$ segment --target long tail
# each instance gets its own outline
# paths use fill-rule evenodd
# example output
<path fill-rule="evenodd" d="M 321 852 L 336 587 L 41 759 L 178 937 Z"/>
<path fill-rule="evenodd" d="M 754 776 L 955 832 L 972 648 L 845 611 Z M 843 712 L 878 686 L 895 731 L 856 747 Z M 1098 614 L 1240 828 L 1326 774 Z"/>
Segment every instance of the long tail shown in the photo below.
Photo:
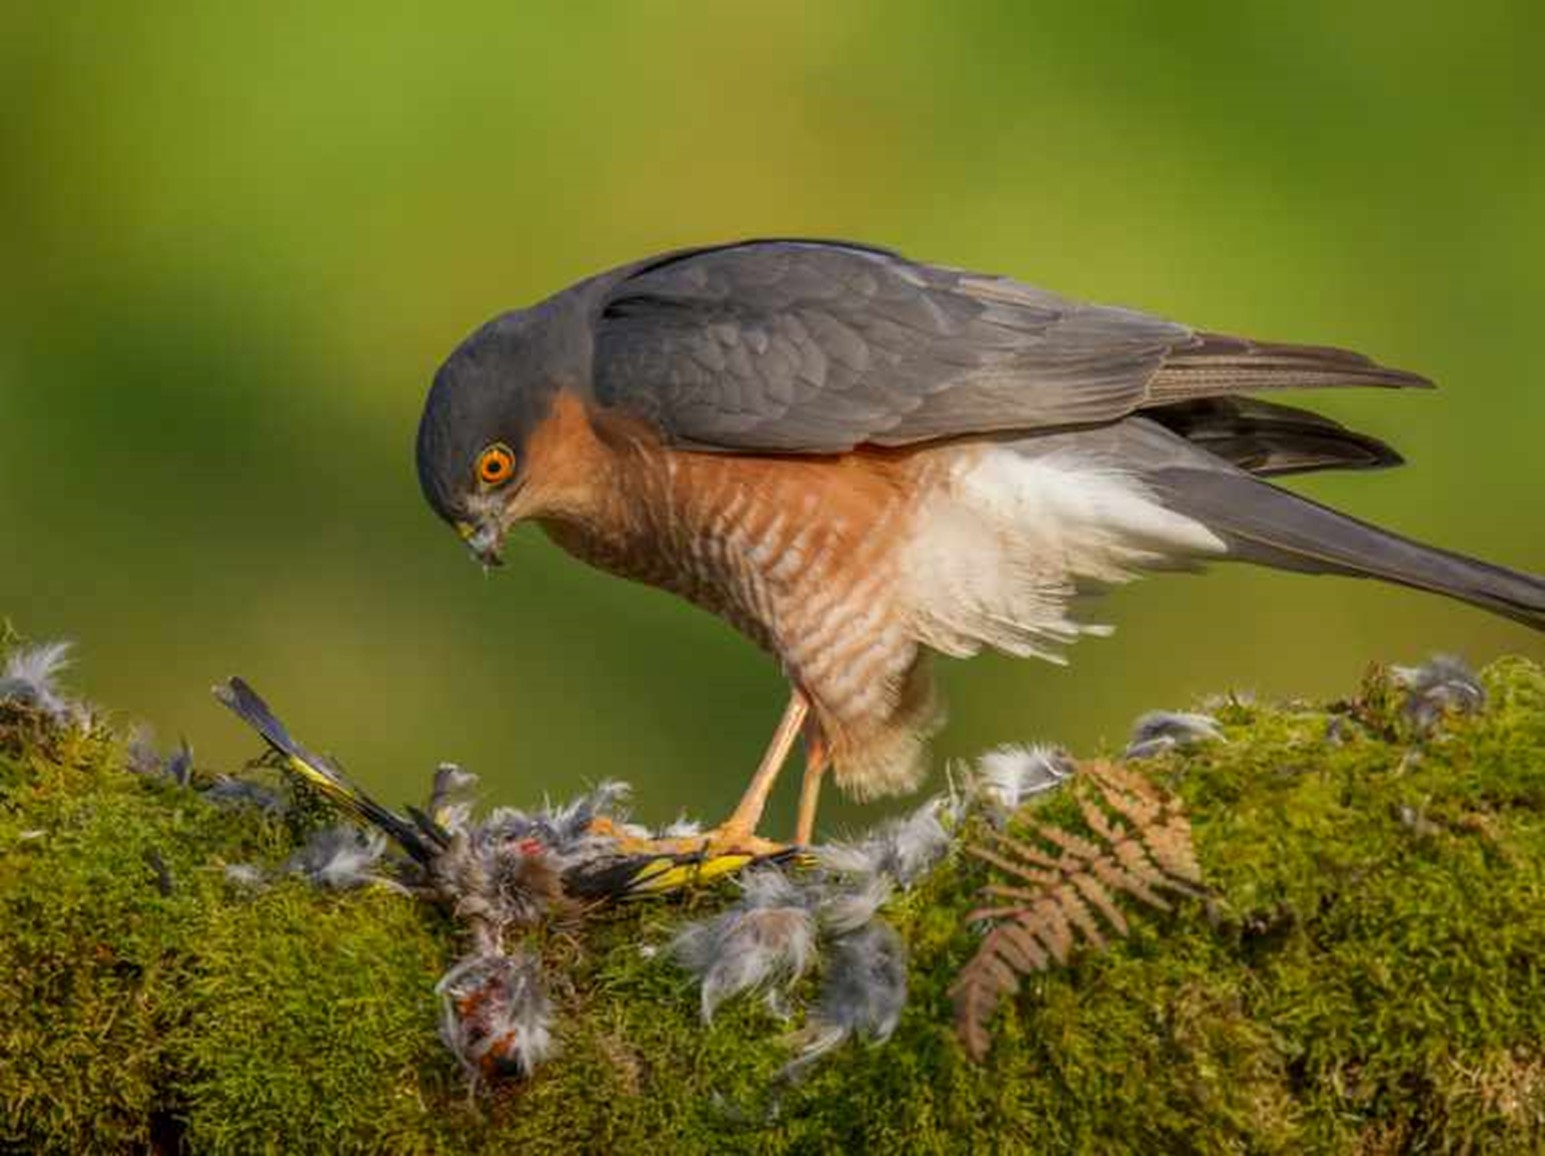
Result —
<path fill-rule="evenodd" d="M 1145 476 L 1171 510 L 1198 519 L 1226 542 L 1230 557 L 1296 571 L 1373 577 L 1459 599 L 1545 631 L 1545 579 L 1419 543 L 1343 514 L 1238 471 L 1169 464 Z"/>

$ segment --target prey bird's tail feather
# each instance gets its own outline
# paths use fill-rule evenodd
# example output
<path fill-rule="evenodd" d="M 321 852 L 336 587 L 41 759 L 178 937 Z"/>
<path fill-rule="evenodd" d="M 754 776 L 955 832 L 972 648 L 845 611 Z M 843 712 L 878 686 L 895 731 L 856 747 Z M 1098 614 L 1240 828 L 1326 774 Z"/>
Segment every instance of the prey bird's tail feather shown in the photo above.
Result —
<path fill-rule="evenodd" d="M 1545 630 L 1545 579 L 1420 543 L 1349 516 L 1235 470 L 1171 465 L 1153 471 L 1145 478 L 1168 508 L 1200 521 L 1225 541 L 1230 557 L 1284 569 L 1372 577 L 1466 601 L 1540 630 Z"/>
<path fill-rule="evenodd" d="M 233 677 L 213 689 L 217 699 L 256 731 L 282 758 L 288 770 L 311 786 L 347 814 L 362 822 L 373 825 L 392 838 L 417 860 L 426 864 L 437 850 L 426 841 L 425 835 L 433 836 L 432 832 L 424 832 L 369 796 L 328 759 L 309 750 L 297 741 L 260 696 L 241 678 Z"/>

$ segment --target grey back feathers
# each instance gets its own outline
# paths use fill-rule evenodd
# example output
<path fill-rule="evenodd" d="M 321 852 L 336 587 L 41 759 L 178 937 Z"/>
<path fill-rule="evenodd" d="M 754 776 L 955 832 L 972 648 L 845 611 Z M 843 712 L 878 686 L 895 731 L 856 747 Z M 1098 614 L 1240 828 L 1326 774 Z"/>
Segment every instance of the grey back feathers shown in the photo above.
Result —
<path fill-rule="evenodd" d="M 1334 385 L 1423 385 L 1426 380 L 1336 348 L 1259 343 L 1205 332 L 1135 311 L 1079 302 L 1002 277 L 916 263 L 887 252 L 832 243 L 779 241 L 727 245 L 647 266 L 613 283 L 596 322 L 594 384 L 596 400 L 637 414 L 657 424 L 672 443 L 697 448 L 767 452 L 837 453 L 863 443 L 893 446 L 944 438 L 1103 423 L 1152 406 L 1251 390 Z"/>

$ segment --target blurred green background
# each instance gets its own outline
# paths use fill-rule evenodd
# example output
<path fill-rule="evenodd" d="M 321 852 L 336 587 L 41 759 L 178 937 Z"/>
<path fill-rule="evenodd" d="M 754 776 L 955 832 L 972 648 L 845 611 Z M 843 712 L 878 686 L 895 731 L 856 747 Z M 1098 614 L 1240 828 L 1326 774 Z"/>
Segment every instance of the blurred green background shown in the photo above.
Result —
<path fill-rule="evenodd" d="M 456 758 L 483 775 L 492 798 L 519 803 L 606 775 L 633 780 L 645 818 L 719 814 L 738 794 L 783 704 L 773 664 L 717 622 L 665 596 L 587 571 L 527 530 L 504 571 L 486 580 L 420 500 L 411 445 L 423 392 L 440 357 L 481 320 L 605 267 L 670 246 L 759 234 L 847 236 L 1248 335 L 1349 345 L 1437 377 L 1442 393 L 1320 396 L 1325 410 L 1396 442 L 1411 464 L 1393 473 L 1309 480 L 1299 488 L 1408 533 L 1527 569 L 1545 570 L 1545 390 L 1537 344 L 1545 292 L 1544 7 L 1537 4 L 926 4 L 908 3 L 228 4 L 151 0 L 145 3 L 9 4 L 0 27 L 0 612 L 28 635 L 79 640 L 77 684 L 92 698 L 193 742 L 203 761 L 230 767 L 257 747 L 207 695 L 215 678 L 240 672 L 268 694 L 297 731 L 392 800 L 419 796 L 435 761 Z M 1004 740 L 1120 741 L 1135 713 L 1225 687 L 1319 695 L 1349 691 L 1369 658 L 1413 660 L 1439 648 L 1483 661 L 1507 650 L 1545 655 L 1539 636 L 1469 608 L 1394 588 L 1225 568 L 1125 588 L 1102 607 L 1118 637 L 1079 645 L 1071 670 L 989 657 L 942 672 L 953 713 L 939 761 Z M 790 820 L 796 775 L 788 776 L 771 830 Z M 844 806 L 825 812 L 831 826 L 875 813 Z"/>

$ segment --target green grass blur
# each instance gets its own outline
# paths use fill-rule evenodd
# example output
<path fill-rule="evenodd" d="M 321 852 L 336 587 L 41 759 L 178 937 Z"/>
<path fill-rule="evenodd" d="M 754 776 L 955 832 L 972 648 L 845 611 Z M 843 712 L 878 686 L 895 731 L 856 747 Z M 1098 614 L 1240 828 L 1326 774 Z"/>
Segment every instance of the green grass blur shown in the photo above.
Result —
<path fill-rule="evenodd" d="M 583 570 L 530 530 L 501 574 L 485 580 L 419 498 L 410 448 L 424 388 L 440 358 L 475 324 L 601 268 L 673 245 L 759 234 L 848 236 L 1230 331 L 1352 346 L 1438 378 L 1442 393 L 1317 397 L 1325 410 L 1395 442 L 1412 463 L 1396 473 L 1310 480 L 1305 491 L 1418 537 L 1534 571 L 1545 570 L 1545 389 L 1537 352 L 1545 288 L 1544 8 L 1536 4 L 937 4 L 904 3 L 242 4 L 152 3 L 7 4 L 0 26 L 0 611 L 28 635 L 78 638 L 83 690 L 228 765 L 256 747 L 206 690 L 229 672 L 247 676 L 311 744 L 329 749 L 386 798 L 418 797 L 436 760 L 464 761 L 500 800 L 523 801 L 606 775 L 633 780 L 646 818 L 718 813 L 736 798 L 783 703 L 776 670 L 727 628 L 666 596 Z M 1005 740 L 1117 741 L 1136 712 L 1227 686 L 1319 696 L 1350 690 L 1367 659 L 1545 651 L 1537 635 L 1458 604 L 1370 584 L 1229 569 L 1138 584 L 1103 605 L 1118 637 L 1080 645 L 1071 670 L 987 657 L 943 672 L 953 711 L 939 760 Z M 793 813 L 786 782 L 773 829 Z"/>

